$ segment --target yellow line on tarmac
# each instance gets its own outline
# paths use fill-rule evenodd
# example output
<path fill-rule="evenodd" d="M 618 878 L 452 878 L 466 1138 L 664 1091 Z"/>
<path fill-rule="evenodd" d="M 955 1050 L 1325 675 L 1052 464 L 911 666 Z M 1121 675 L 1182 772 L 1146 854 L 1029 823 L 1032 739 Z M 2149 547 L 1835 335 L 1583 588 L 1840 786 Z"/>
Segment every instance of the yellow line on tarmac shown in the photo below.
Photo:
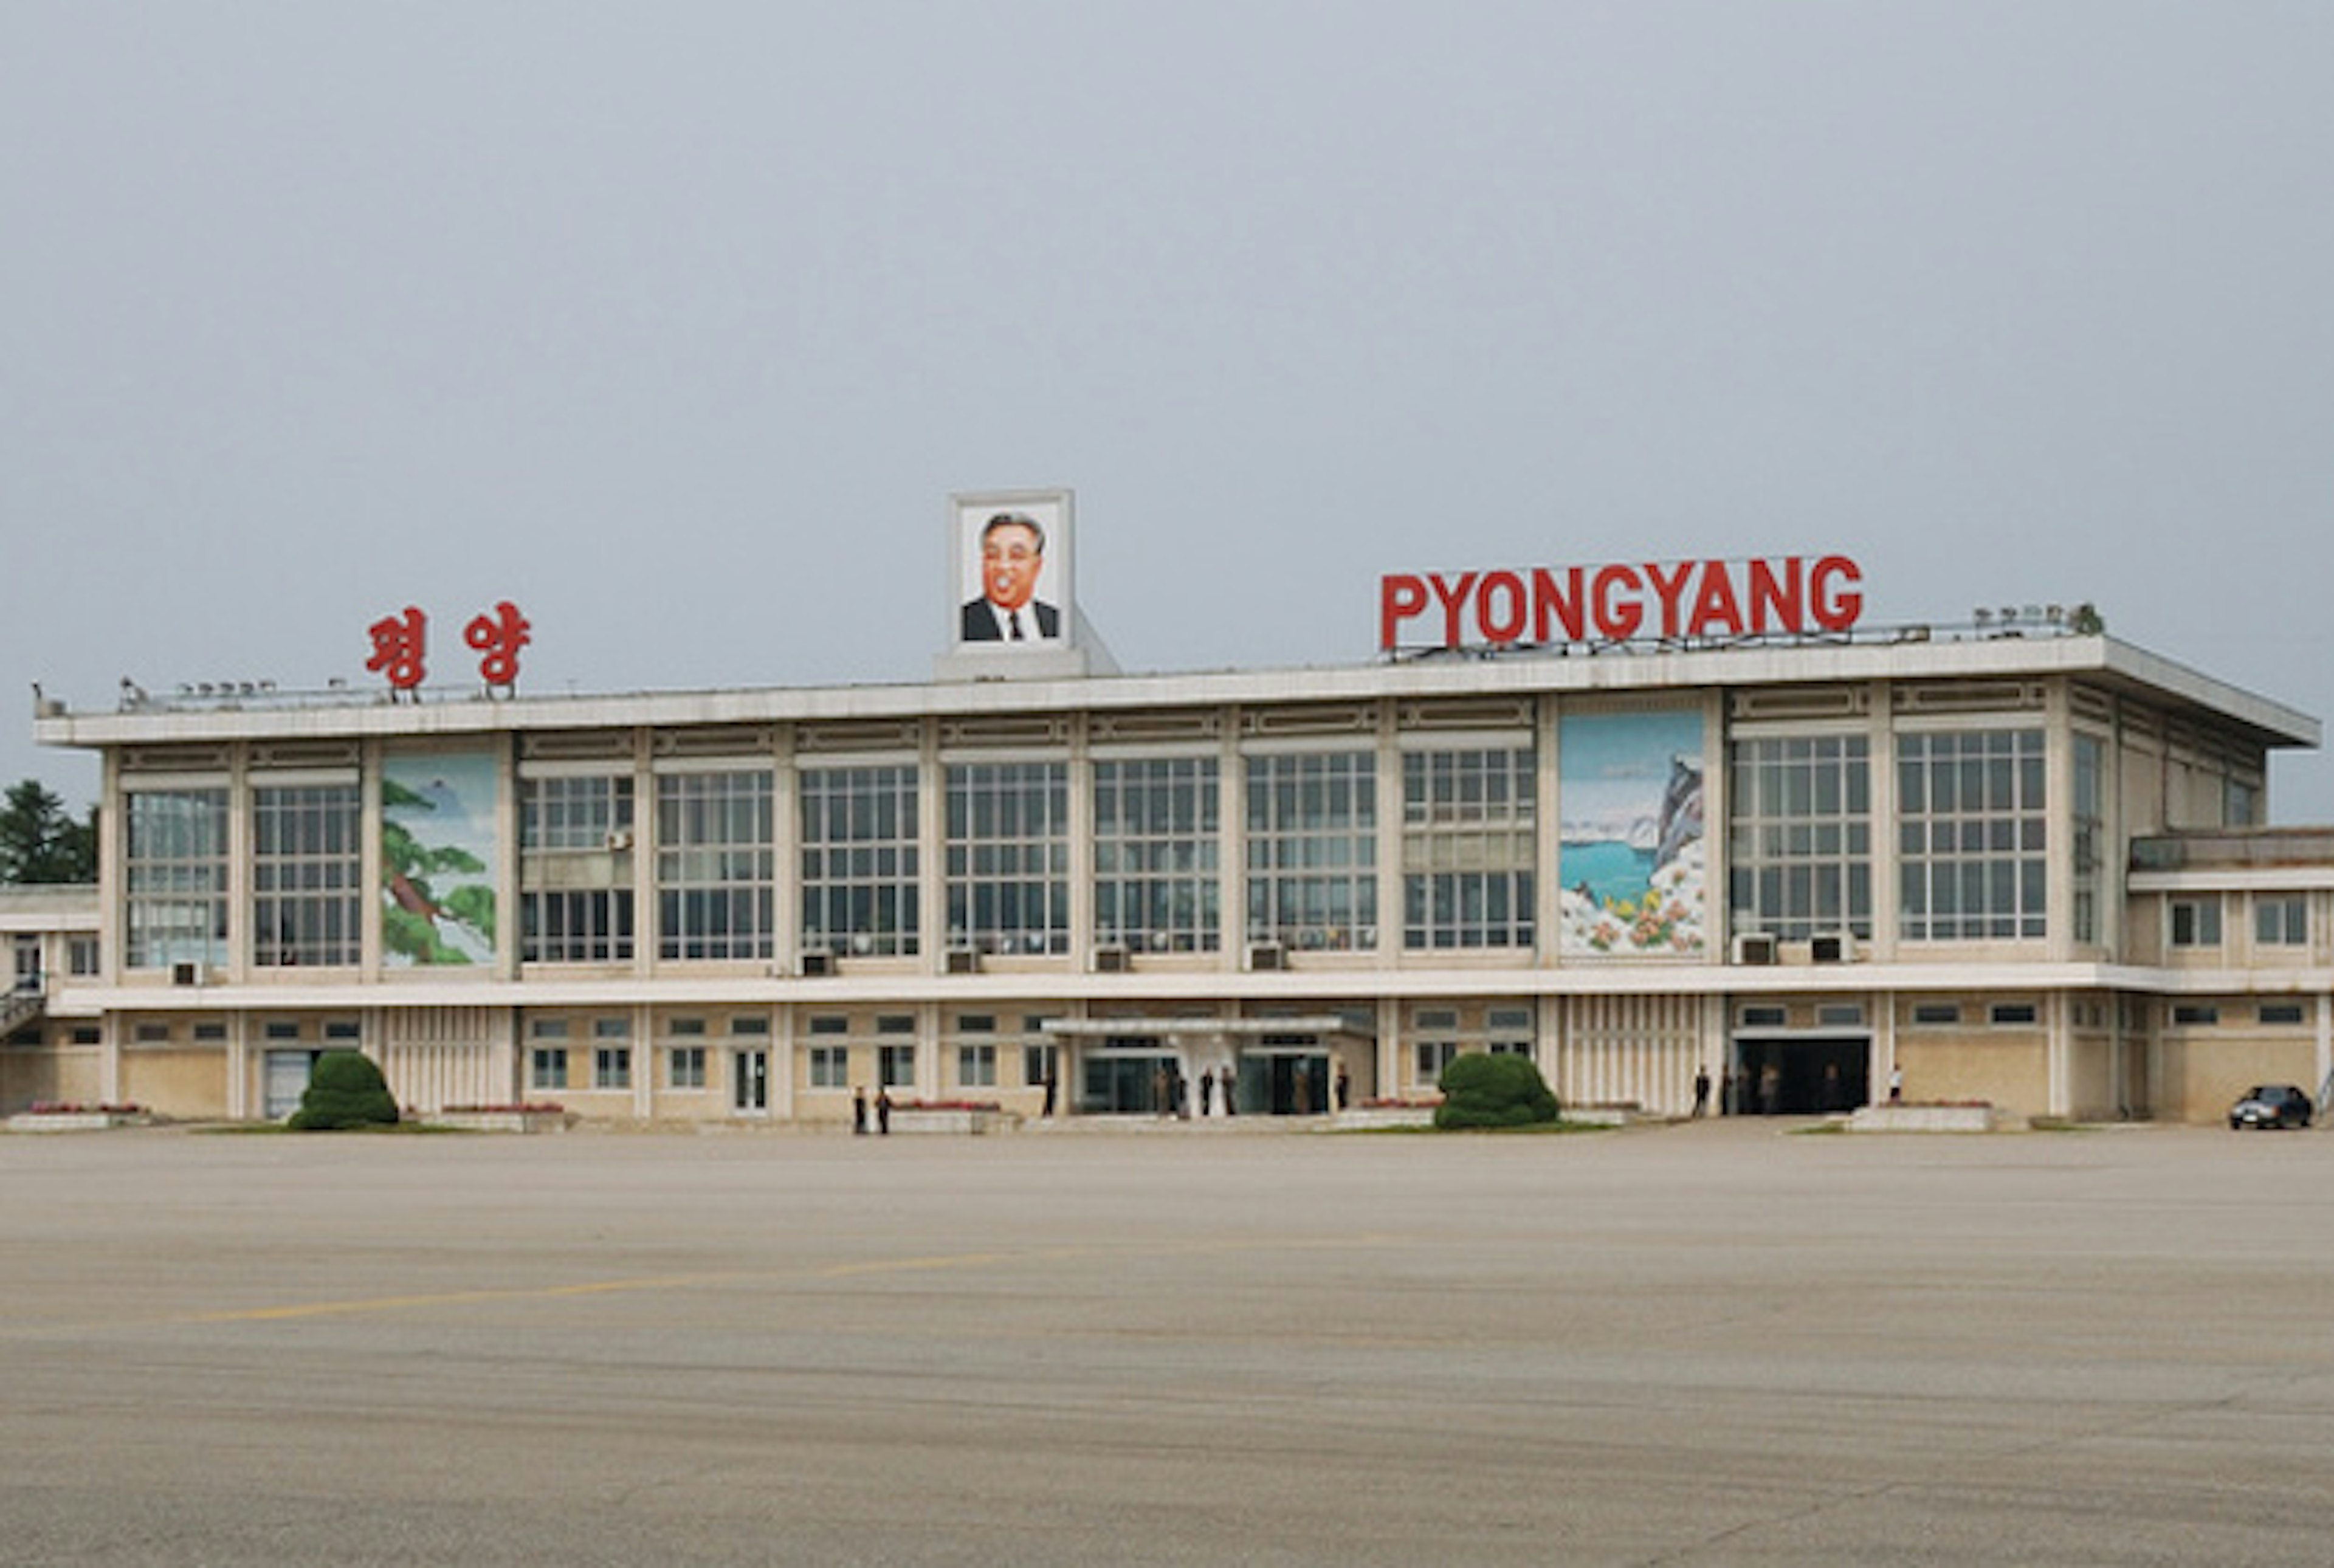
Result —
<path fill-rule="evenodd" d="M 174 1321 L 198 1323 L 259 1323 L 421 1310 L 433 1308 L 690 1288 L 767 1275 L 732 1272 L 584 1282 L 545 1286 L 365 1298 L 230 1310 L 196 1314 Z M 1398 1239 L 1385 1235 L 1364 1234 L 1344 1238 L 1193 1241 L 1133 1246 L 1062 1246 L 919 1256 L 831 1265 L 813 1270 L 807 1277 L 826 1280 L 1100 1257 L 1166 1256 L 1267 1250 L 1289 1250 L 1384 1246 Z"/>
<path fill-rule="evenodd" d="M 709 1275 L 591 1282 L 523 1289 L 487 1290 L 313 1303 L 274 1307 L 233 1310 L 199 1314 L 180 1321 L 198 1323 L 266 1322 L 500 1302 L 528 1301 L 563 1297 L 679 1288 L 711 1283 L 728 1276 Z"/>

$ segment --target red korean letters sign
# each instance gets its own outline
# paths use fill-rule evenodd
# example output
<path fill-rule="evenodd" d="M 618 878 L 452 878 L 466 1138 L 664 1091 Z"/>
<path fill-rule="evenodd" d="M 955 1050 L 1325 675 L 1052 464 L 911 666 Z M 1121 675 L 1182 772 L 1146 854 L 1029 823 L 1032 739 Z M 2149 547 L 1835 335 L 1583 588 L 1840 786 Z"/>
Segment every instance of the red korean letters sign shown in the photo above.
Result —
<path fill-rule="evenodd" d="M 1861 569 L 1847 556 L 1834 555 L 1737 562 L 1715 560 L 1384 576 L 1380 594 L 1380 649 L 1390 653 L 1403 646 L 1454 647 L 1732 637 L 1845 632 L 1855 625 L 1863 610 Z"/>

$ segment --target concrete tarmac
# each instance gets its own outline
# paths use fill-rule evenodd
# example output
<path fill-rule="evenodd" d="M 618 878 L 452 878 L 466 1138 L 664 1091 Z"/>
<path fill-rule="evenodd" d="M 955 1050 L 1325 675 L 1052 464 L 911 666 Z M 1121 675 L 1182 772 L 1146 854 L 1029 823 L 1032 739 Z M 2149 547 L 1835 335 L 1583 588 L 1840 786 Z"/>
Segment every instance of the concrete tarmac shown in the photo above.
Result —
<path fill-rule="evenodd" d="M 1321 1136 L 1201 1130 L 974 1138 L 579 1133 L 545 1137 L 227 1135 L 163 1130 L 0 1139 L 0 1559 L 9 1564 L 2326 1564 L 2334 1544 L 2334 1136 L 2156 1129 L 1976 1136 L 1794 1135 L 1786 1124 L 1746 1121 L 1545 1137 Z"/>

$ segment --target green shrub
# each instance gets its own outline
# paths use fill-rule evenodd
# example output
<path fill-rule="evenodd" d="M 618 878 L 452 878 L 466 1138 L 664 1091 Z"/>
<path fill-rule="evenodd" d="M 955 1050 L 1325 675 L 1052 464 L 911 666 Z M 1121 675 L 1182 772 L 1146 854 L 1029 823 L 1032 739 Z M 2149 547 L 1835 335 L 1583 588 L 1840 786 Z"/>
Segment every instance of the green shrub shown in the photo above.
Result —
<path fill-rule="evenodd" d="M 400 1119 L 398 1107 L 377 1064 L 357 1052 L 342 1050 L 325 1053 L 316 1060 L 299 1109 L 289 1121 L 289 1127 L 302 1130 L 324 1130 L 396 1124 Z"/>
<path fill-rule="evenodd" d="M 1533 1062 L 1525 1055 L 1471 1053 L 1456 1056 L 1444 1070 L 1438 1083 L 1445 1098 L 1435 1112 L 1435 1125 L 1442 1129 L 1503 1128 L 1552 1122 L 1558 1118 L 1559 1105 Z"/>

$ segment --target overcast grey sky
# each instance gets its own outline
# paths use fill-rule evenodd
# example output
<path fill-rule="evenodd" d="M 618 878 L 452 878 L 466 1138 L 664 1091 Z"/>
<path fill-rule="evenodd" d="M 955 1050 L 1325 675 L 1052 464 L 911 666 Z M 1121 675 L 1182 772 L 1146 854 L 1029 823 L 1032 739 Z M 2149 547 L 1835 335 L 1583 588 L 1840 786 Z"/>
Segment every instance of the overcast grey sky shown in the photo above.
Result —
<path fill-rule="evenodd" d="M 1376 579 L 1386 572 L 1847 551 L 1865 564 L 1870 621 L 1960 620 L 1974 604 L 2096 601 L 2116 634 L 2316 715 L 2334 717 L 2320 593 L 2334 551 L 2334 5 L 2300 4 L 1222 3 L 105 5 L 0 0 L 0 498 L 9 592 L 0 624 L 0 780 L 37 772 L 76 803 L 94 793 L 94 766 L 30 744 L 30 681 L 82 707 L 110 707 L 119 678 L 368 683 L 366 625 L 410 601 L 432 612 L 447 685 L 464 620 L 507 597 L 535 621 L 523 691 L 925 679 L 945 636 L 945 500 L 953 489 L 1061 485 L 1077 491 L 1081 602 L 1128 669 L 1355 662 L 1374 656 Z M 2334 822 L 2334 768 L 2315 755 L 2278 765 L 2275 818 Z"/>

